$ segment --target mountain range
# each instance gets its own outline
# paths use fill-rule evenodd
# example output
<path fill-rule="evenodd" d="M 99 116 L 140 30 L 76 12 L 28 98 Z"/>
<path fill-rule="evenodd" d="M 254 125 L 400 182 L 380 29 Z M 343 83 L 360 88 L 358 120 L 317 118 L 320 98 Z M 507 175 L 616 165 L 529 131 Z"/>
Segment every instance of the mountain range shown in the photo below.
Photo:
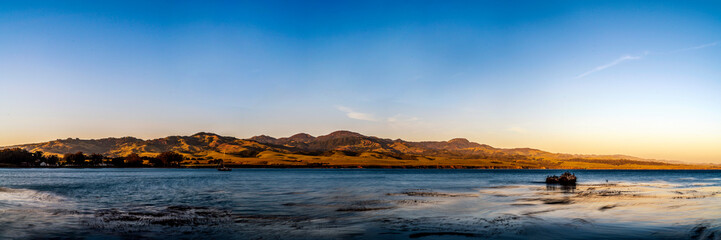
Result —
<path fill-rule="evenodd" d="M 78 152 L 102 154 L 109 157 L 120 157 L 135 153 L 144 156 L 154 156 L 162 152 L 171 151 L 180 153 L 192 162 L 199 164 L 210 159 L 224 159 L 231 164 L 291 166 L 337 166 L 341 167 L 356 166 L 360 167 L 379 166 L 446 166 L 492 168 L 619 168 L 623 166 L 630 168 L 664 168 L 658 166 L 674 166 L 681 165 L 622 155 L 585 155 L 554 153 L 530 148 L 495 148 L 489 145 L 476 143 L 462 138 L 457 138 L 446 141 L 426 141 L 416 142 L 394 139 L 379 138 L 349 131 L 336 131 L 327 135 L 317 136 L 301 133 L 288 137 L 276 138 L 264 135 L 243 139 L 202 132 L 187 136 L 170 136 L 162 138 L 147 140 L 132 137 L 93 139 L 87 140 L 69 138 L 46 142 L 5 147 L 21 148 L 30 151 L 42 151 L 47 154 L 59 155 Z"/>

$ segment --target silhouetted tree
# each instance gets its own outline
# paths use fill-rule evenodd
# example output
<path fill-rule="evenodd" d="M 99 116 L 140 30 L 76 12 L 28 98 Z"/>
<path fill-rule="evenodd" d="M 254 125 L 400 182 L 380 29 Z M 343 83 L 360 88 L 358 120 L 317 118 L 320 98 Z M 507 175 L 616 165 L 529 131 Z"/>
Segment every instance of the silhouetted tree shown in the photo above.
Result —
<path fill-rule="evenodd" d="M 51 155 L 46 158 L 46 163 L 50 165 L 56 165 L 59 161 L 59 157 L 55 155 Z"/>
<path fill-rule="evenodd" d="M 81 152 L 76 152 L 78 153 L 68 153 L 63 156 L 64 160 L 68 163 L 76 165 L 85 165 L 86 156 Z"/>
<path fill-rule="evenodd" d="M 116 157 L 111 160 L 111 164 L 116 167 L 121 167 L 125 166 L 125 158 L 123 157 Z"/>
<path fill-rule="evenodd" d="M 92 154 L 88 157 L 93 165 L 97 165 L 102 163 L 102 161 L 104 158 L 104 156 L 100 154 L 95 153 L 93 154 Z"/>
<path fill-rule="evenodd" d="M 65 154 L 64 154 L 62 159 L 64 160 L 66 164 L 71 164 L 73 160 L 73 154 L 71 153 L 67 153 Z"/>
<path fill-rule="evenodd" d="M 157 158 L 163 165 L 164 166 L 178 166 L 180 162 L 184 161 L 183 160 L 183 156 L 180 154 L 170 151 L 166 152 L 164 152 L 158 155 Z"/>
<path fill-rule="evenodd" d="M 33 154 L 24 149 L 18 148 L 8 149 L 0 150 L 0 163 L 4 163 L 9 164 L 18 165 L 22 163 L 30 163 L 34 161 Z"/>
<path fill-rule="evenodd" d="M 43 155 L 44 153 L 41 151 L 36 151 L 32 153 L 32 157 L 36 160 L 41 160 L 41 161 L 45 159 Z"/>
<path fill-rule="evenodd" d="M 150 164 L 154 167 L 162 167 L 166 165 L 159 159 L 160 158 L 155 157 L 149 159 Z"/>
<path fill-rule="evenodd" d="M 125 157 L 125 164 L 126 166 L 135 167 L 139 167 L 143 166 L 143 160 L 139 155 L 135 153 L 132 153 Z"/>

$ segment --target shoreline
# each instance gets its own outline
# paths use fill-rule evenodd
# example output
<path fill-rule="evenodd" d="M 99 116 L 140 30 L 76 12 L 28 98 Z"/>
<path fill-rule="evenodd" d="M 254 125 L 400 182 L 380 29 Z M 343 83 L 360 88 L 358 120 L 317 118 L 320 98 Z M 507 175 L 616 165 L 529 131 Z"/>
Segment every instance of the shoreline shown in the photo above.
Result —
<path fill-rule="evenodd" d="M 263 165 L 226 165 L 226 167 L 233 169 L 406 169 L 410 170 L 417 169 L 434 169 L 457 170 L 556 170 L 560 171 L 565 170 L 602 170 L 647 171 L 672 171 L 677 170 L 700 171 L 710 170 L 711 171 L 721 171 L 721 168 L 645 168 L 641 169 L 637 168 L 512 168 L 490 167 L 458 166 L 364 166 L 360 167 L 356 166 L 310 166 L 288 165 L 275 165 L 271 166 Z M 212 166 L 192 166 L 170 167 L 128 167 L 88 166 L 78 166 L 36 167 L 14 166 L 0 166 L 0 169 L 215 169 L 218 167 Z"/>

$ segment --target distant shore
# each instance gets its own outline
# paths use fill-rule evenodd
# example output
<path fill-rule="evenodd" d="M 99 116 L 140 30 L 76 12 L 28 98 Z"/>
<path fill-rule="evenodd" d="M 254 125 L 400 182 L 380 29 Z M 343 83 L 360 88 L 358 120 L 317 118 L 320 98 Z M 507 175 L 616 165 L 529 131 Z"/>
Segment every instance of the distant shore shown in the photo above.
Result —
<path fill-rule="evenodd" d="M 489 170 L 670 170 L 721 170 L 721 168 L 512 168 L 494 167 L 472 166 L 434 165 L 420 166 L 383 166 L 379 165 L 357 166 L 345 166 L 341 165 L 323 166 L 284 165 L 235 165 L 227 164 L 226 167 L 237 169 L 466 169 Z M 132 167 L 96 166 L 18 166 L 0 165 L 0 168 L 13 169 L 114 169 L 112 168 L 121 169 L 213 169 L 217 168 L 216 166 L 202 165 L 193 165 L 174 167 L 154 167 L 150 166 Z"/>
<path fill-rule="evenodd" d="M 333 150 L 319 153 L 300 153 L 265 151 L 247 155 L 237 154 L 228 154 L 224 151 L 201 151 L 202 154 L 175 151 L 132 153 L 122 156 L 117 154 L 109 155 L 95 153 L 87 154 L 81 151 L 61 154 L 54 152 L 47 153 L 39 150 L 30 151 L 20 148 L 0 149 L 0 167 L 23 168 L 146 168 L 215 168 L 223 166 L 234 168 L 363 168 L 386 169 L 630 169 L 664 169 L 668 170 L 685 169 L 721 169 L 721 165 L 709 164 L 690 164 L 648 160 L 619 158 L 621 159 L 584 157 L 547 158 L 535 156 L 515 155 L 459 155 L 447 154 L 431 155 L 415 154 L 397 155 Z"/>

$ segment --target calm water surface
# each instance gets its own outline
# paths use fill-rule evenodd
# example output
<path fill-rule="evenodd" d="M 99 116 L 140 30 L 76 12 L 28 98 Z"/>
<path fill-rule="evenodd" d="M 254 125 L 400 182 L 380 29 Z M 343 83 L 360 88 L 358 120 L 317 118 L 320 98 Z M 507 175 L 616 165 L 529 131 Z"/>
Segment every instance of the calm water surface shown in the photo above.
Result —
<path fill-rule="evenodd" d="M 595 238 L 618 239 L 717 239 L 721 237 L 721 171 L 574 171 L 581 181 L 575 188 L 548 186 L 542 182 L 546 175 L 563 173 L 558 170 L 410 170 L 330 169 L 235 169 L 230 172 L 220 172 L 213 169 L 0 169 L 0 239 L 67 238 L 103 239 L 148 238 L 284 239 L 461 239 L 484 238 L 509 239 L 580 239 Z"/>

